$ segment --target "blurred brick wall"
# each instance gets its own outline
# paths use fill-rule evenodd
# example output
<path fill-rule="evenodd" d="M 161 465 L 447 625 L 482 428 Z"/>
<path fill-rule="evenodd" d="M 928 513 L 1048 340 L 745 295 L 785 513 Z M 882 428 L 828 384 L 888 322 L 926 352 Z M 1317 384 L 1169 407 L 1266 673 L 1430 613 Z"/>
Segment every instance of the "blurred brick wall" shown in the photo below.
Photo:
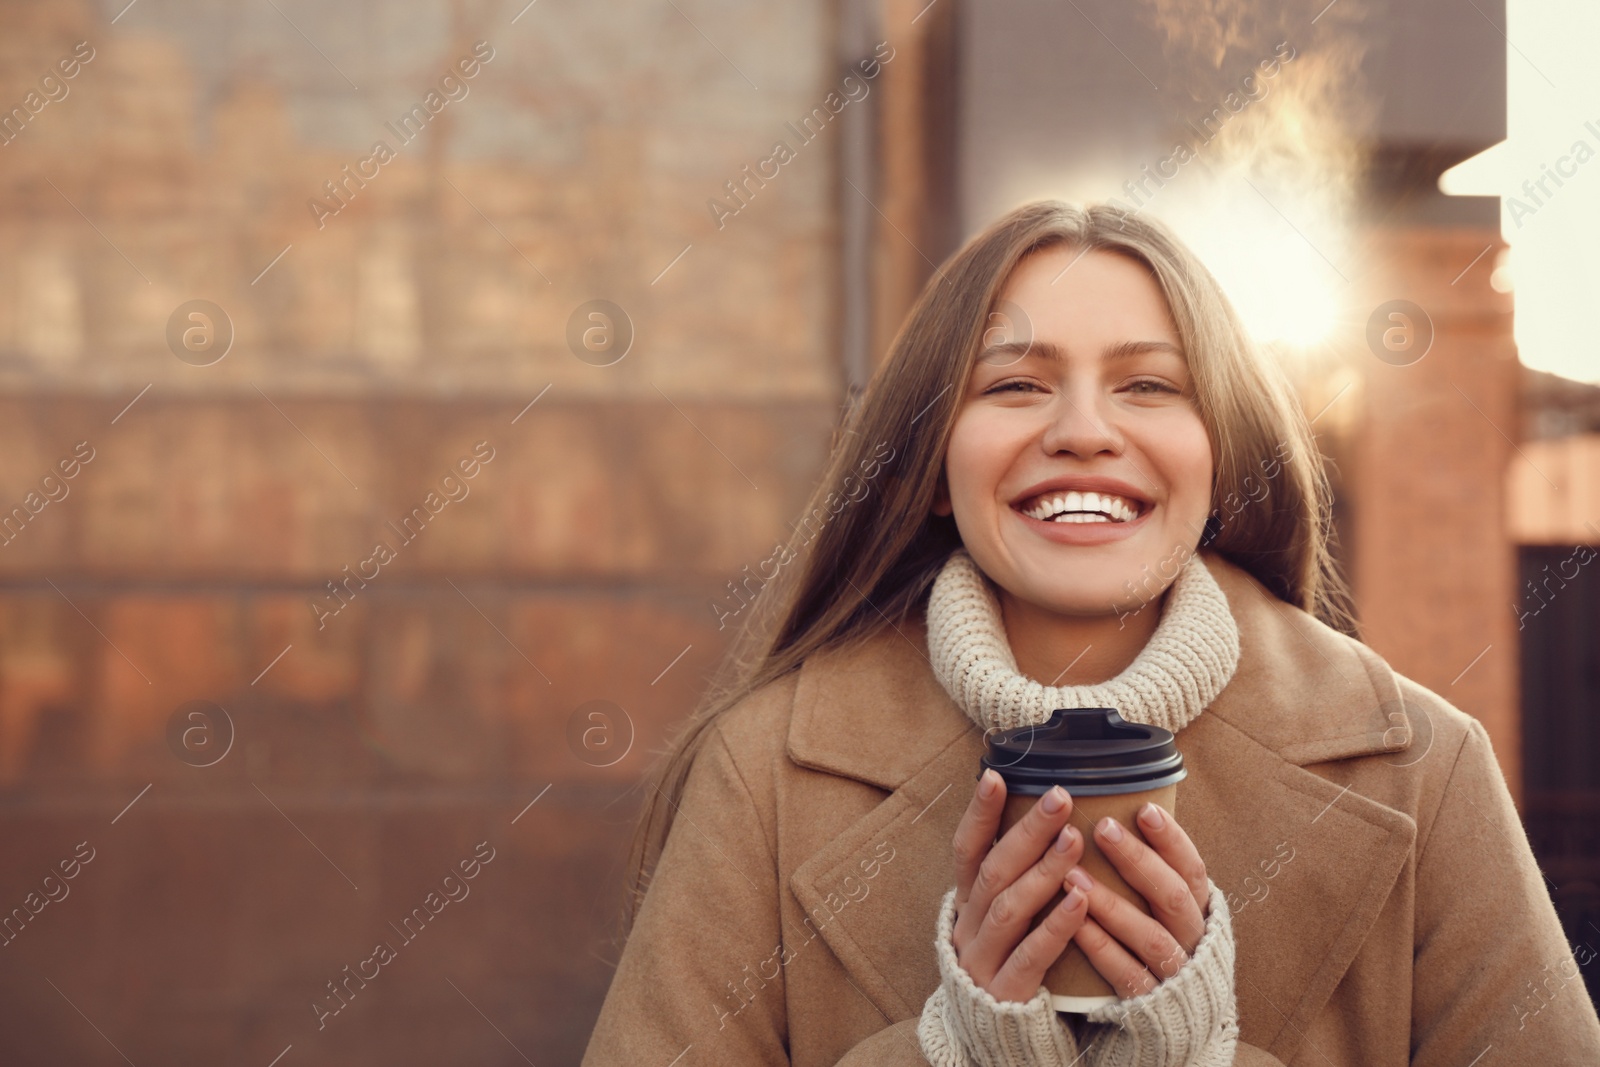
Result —
<path fill-rule="evenodd" d="M 605 8 L 418 0 L 380 5 L 178 3 L 119 4 L 0 2 L 0 103 L 20 102 L 82 40 L 95 55 L 0 153 L 0 510 L 61 493 L 0 539 L 0 908 L 20 907 L 80 841 L 95 857 L 0 950 L 0 1063 L 26 1063 L 167 1062 L 297 1063 L 576 1062 L 609 978 L 624 850 L 638 799 L 626 790 L 700 691 L 723 646 L 711 605 L 741 568 L 767 557 L 819 470 L 837 402 L 833 130 L 823 131 L 719 229 L 706 205 L 833 88 L 832 23 L 814 4 L 626 3 Z M 352 163 L 481 39 L 496 58 L 321 229 L 306 204 Z M 481 842 L 497 859 L 320 1032 L 312 1006 Z M 187 766 L 168 745 L 174 712 L 193 699 L 221 704 L 234 725 L 233 747 L 212 767 Z M 627 356 L 609 367 L 584 362 L 568 346 L 568 317 L 597 297 L 622 306 L 635 334 Z M 222 307 L 236 338 L 220 363 L 194 367 L 168 349 L 168 317 L 193 298 Z M 569 741 L 575 711 L 608 700 L 633 724 L 632 747 L 612 767 Z M 409 545 L 391 531 L 482 440 L 495 456 Z M 319 630 L 312 605 L 382 538 L 398 555 Z M 70 479 L 42 482 L 82 441 L 94 454 Z"/>
<path fill-rule="evenodd" d="M 466 500 L 451 505 L 320 633 L 307 603 L 364 542 L 311 515 L 273 521 L 295 498 L 229 461 L 253 436 L 259 451 L 308 453 L 298 477 L 334 496 L 316 453 L 292 432 L 259 418 L 258 405 L 181 403 L 122 418 L 66 497 L 0 552 L 32 551 L 8 582 L 0 624 L 0 750 L 8 756 L 0 828 L 9 861 L 0 888 L 13 906 L 81 840 L 100 851 L 72 888 L 6 949 L 7 1062 L 79 1062 L 102 1053 L 47 977 L 135 1059 L 175 1049 L 180 1060 L 248 1052 L 267 1061 L 289 1043 L 325 1062 L 433 1062 L 454 1055 L 495 1063 L 507 1050 L 443 978 L 452 979 L 536 1061 L 573 1062 L 610 976 L 606 961 L 634 800 L 623 790 L 696 696 L 721 644 L 707 598 L 741 546 L 727 532 L 769 525 L 758 508 L 733 521 L 750 488 L 695 454 L 704 444 L 671 409 L 585 411 L 553 405 L 508 427 L 514 406 L 324 405 L 323 417 L 379 439 L 405 414 L 407 447 L 386 466 L 353 475 L 396 519 L 421 493 L 401 472 L 443 468 L 486 423 L 509 429 Z M 309 1003 L 346 963 L 353 965 L 479 840 L 500 850 L 466 899 L 320 1035 Z M 690 409 L 775 501 L 797 456 L 820 456 L 816 424 L 827 412 Z M 186 485 L 211 502 L 149 529 L 263 527 L 248 573 L 196 543 L 186 564 L 167 541 L 118 518 L 146 480 Z M 224 705 L 237 732 L 232 753 L 210 768 L 180 764 L 164 737 L 174 708 L 197 697 Z M 611 768 L 590 768 L 568 742 L 572 711 L 597 698 L 615 703 L 637 729 L 630 753 Z M 60 425 L 105 423 L 100 405 L 35 402 L 35 412 Z M 619 461 L 598 470 L 582 460 L 609 421 Z M 133 462 L 165 434 L 175 462 Z M 70 553 L 112 562 L 75 568 Z M 659 468 L 674 455 L 685 467 L 673 477 Z M 751 542 L 745 559 L 759 560 L 768 544 Z M 403 455 L 436 452 L 433 466 Z M 597 500 L 595 477 L 615 491 Z"/>
<path fill-rule="evenodd" d="M 1520 793 L 1519 653 L 1515 623 L 1516 549 L 1508 533 L 1505 493 L 1506 471 L 1520 461 L 1514 441 L 1519 434 L 1519 367 L 1511 332 L 1511 296 L 1491 289 L 1489 281 L 1501 243 L 1495 229 L 1389 227 L 1368 234 L 1363 311 L 1401 298 L 1423 310 L 1416 329 L 1431 320 L 1432 344 L 1414 363 L 1397 353 L 1395 366 L 1362 352 L 1349 482 L 1354 564 L 1352 578 L 1365 640 L 1396 668 L 1483 722 L 1514 794 Z M 1430 736 L 1425 721 L 1416 723 L 1420 759 Z"/>

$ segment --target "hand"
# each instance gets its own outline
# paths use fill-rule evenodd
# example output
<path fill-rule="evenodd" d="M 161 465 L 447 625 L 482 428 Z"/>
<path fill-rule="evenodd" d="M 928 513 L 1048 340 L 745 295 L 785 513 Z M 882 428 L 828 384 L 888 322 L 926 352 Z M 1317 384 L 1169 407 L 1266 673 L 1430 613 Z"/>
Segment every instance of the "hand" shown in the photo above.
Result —
<path fill-rule="evenodd" d="M 995 843 L 1007 792 L 1003 780 L 993 769 L 986 769 L 954 836 L 956 911 L 952 940 L 960 964 L 976 985 L 1002 1001 L 1028 1001 L 1038 993 L 1044 974 L 1079 930 L 1088 913 L 1085 893 L 1063 883 L 1063 878 L 1082 856 L 1083 838 L 1069 823 L 1073 802 L 1059 785 L 1048 793 Z M 1062 889 L 1069 892 L 1031 933 L 1028 926 L 1041 909 Z"/>
<path fill-rule="evenodd" d="M 1068 873 L 1066 879 L 1088 897 L 1088 917 L 1082 921 L 1073 937 L 1090 962 L 1124 999 L 1150 992 L 1163 980 L 1172 976 L 1194 951 L 1203 933 L 1209 897 L 1206 868 L 1191 840 L 1170 814 L 1151 802 L 1141 809 L 1137 819 L 1148 846 L 1110 817 L 1095 826 L 1096 844 L 1126 882 L 1144 897 L 1152 913 L 1148 916 L 1077 867 Z"/>

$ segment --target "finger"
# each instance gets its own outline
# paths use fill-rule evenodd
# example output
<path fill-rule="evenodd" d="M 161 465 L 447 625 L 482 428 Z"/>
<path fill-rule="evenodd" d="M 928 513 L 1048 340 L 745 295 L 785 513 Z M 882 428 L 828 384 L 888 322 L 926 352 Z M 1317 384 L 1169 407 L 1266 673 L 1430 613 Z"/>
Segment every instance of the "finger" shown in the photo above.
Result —
<path fill-rule="evenodd" d="M 1126 999 L 1142 995 L 1156 988 L 1159 983 L 1147 968 L 1104 930 L 1094 918 L 1086 916 L 1074 936 L 1074 940 L 1095 968 L 1122 998 Z"/>
<path fill-rule="evenodd" d="M 1037 862 L 1069 819 L 1072 808 L 1071 799 L 1064 789 L 1054 785 L 1000 839 L 983 858 L 973 879 L 970 898 L 980 918 L 997 894 L 1013 882 L 1024 871 Z"/>
<path fill-rule="evenodd" d="M 1080 832 L 1070 825 L 1062 828 L 1042 858 L 996 896 L 979 922 L 971 940 L 958 945 L 959 960 L 973 977 L 994 975 L 1027 935 L 1035 918 L 1063 888 L 1065 874 L 1081 859 L 1084 842 Z"/>
<path fill-rule="evenodd" d="M 1189 953 L 1165 926 L 1136 907 L 1104 884 L 1096 881 L 1080 868 L 1075 868 L 1066 875 L 1067 882 L 1084 894 L 1088 901 L 1088 914 L 1107 933 L 1160 980 L 1172 977 L 1189 957 Z"/>
<path fill-rule="evenodd" d="M 1087 916 L 1084 894 L 1073 886 L 1066 895 L 1016 947 L 987 988 L 999 1000 L 1025 1001 L 1031 999 L 1043 982 L 1044 974 L 1056 961 L 1077 932 Z"/>
<path fill-rule="evenodd" d="M 971 889 L 980 865 L 991 847 L 997 834 L 1006 794 L 1003 779 L 992 769 L 985 769 L 980 777 L 972 798 L 958 826 L 952 844 L 956 870 L 956 902 L 958 913 L 970 897 Z"/>
<path fill-rule="evenodd" d="M 1096 826 L 1095 839 L 1102 852 L 1130 887 L 1146 900 L 1154 916 L 1181 941 L 1186 951 L 1192 952 L 1203 932 L 1204 920 L 1188 884 L 1162 857 L 1114 819 L 1107 817 Z"/>
<path fill-rule="evenodd" d="M 1203 917 L 1209 902 L 1209 883 L 1205 865 L 1191 839 L 1169 812 L 1152 802 L 1142 808 L 1138 816 L 1139 829 L 1149 844 L 1186 882 Z"/>

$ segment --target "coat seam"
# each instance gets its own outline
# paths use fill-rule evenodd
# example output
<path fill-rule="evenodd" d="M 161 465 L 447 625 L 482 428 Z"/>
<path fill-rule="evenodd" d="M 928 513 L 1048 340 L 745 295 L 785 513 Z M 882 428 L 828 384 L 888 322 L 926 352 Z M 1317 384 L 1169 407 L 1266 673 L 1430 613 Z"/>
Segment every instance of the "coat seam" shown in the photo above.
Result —
<path fill-rule="evenodd" d="M 1474 719 L 1464 733 L 1452 763 L 1450 771 L 1441 790 L 1440 796 L 1428 818 L 1426 840 L 1419 842 L 1416 855 L 1417 869 L 1420 873 L 1426 859 L 1428 849 L 1431 845 L 1434 829 L 1466 750 L 1468 742 L 1473 738 L 1473 729 L 1482 729 Z"/>
<path fill-rule="evenodd" d="M 755 802 L 753 793 L 719 725 L 714 731 L 716 738 L 753 813 L 767 854 L 775 886 L 778 880 L 776 853 L 768 837 L 765 825 L 760 816 L 760 808 Z"/>

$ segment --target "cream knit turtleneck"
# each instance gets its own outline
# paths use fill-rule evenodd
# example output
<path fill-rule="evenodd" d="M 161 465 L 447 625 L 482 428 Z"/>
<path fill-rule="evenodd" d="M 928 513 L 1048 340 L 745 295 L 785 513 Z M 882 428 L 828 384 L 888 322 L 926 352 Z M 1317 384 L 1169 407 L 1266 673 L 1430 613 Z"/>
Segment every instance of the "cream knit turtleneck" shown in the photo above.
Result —
<path fill-rule="evenodd" d="M 1226 597 L 1197 553 L 1190 556 L 1174 579 L 1159 622 L 1147 645 L 1121 674 L 1100 684 L 1065 687 L 1049 687 L 1020 674 L 1006 636 L 995 589 L 963 547 L 954 550 L 934 582 L 927 610 L 927 639 L 932 666 L 944 689 L 981 729 L 1008 729 L 1045 722 L 1056 708 L 1112 707 L 1127 721 L 1159 726 L 1176 734 L 1207 707 L 1233 677 L 1239 658 L 1239 634 Z"/>

